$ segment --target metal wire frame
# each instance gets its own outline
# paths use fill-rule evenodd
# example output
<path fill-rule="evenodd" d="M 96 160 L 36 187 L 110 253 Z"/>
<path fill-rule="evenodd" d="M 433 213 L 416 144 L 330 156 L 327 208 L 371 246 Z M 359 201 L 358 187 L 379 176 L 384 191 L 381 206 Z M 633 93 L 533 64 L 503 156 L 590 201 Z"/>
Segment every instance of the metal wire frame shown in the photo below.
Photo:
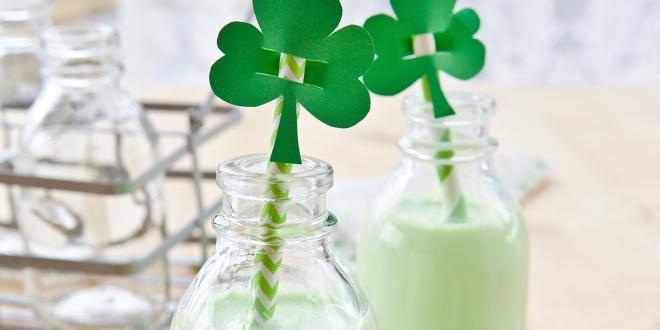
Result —
<path fill-rule="evenodd" d="M 189 132 L 158 132 L 163 135 L 181 137 L 184 142 L 170 153 L 164 156 L 141 174 L 131 178 L 110 182 L 92 182 L 57 179 L 14 174 L 10 169 L 0 170 L 0 184 L 103 195 L 119 195 L 130 194 L 142 190 L 149 181 L 164 173 L 168 178 L 190 178 L 194 189 L 197 215 L 184 227 L 171 235 L 167 235 L 157 247 L 140 258 L 124 262 L 118 261 L 73 261 L 24 255 L 0 255 L 0 265 L 4 268 L 19 269 L 29 267 L 65 272 L 76 272 L 103 275 L 132 275 L 140 272 L 165 256 L 170 249 L 179 243 L 188 240 L 198 229 L 202 258 L 206 258 L 208 241 L 204 224 L 221 206 L 220 198 L 205 207 L 201 186 L 202 180 L 212 178 L 211 173 L 202 173 L 199 164 L 197 148 L 236 123 L 240 118 L 240 112 L 235 108 L 215 106 L 211 95 L 203 104 L 197 106 L 160 103 L 144 103 L 146 111 L 178 111 L 187 113 L 189 122 Z M 173 165 L 187 155 L 191 156 L 191 171 L 172 170 Z M 222 116 L 221 121 L 206 128 L 207 116 Z"/>

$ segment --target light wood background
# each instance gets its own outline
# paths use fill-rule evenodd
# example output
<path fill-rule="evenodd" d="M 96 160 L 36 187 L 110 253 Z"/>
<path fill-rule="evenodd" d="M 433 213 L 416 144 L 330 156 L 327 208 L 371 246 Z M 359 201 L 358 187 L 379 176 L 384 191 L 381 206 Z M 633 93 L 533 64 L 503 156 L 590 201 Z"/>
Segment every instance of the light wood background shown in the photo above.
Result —
<path fill-rule="evenodd" d="M 115 0 L 52 0 L 52 9 L 53 11 L 52 16 L 54 23 L 63 23 L 90 16 L 101 13 L 106 13 L 113 9 L 115 5 Z"/>

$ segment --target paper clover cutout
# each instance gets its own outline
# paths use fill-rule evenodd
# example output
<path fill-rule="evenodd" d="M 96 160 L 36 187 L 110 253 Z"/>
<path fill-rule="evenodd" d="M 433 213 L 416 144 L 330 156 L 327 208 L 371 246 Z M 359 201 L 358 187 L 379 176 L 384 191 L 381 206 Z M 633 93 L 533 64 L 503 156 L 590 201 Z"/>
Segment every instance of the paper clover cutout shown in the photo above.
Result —
<path fill-rule="evenodd" d="M 282 97 L 282 112 L 270 161 L 281 163 L 301 163 L 298 141 L 296 103 L 300 104 L 317 119 L 330 126 L 338 128 L 350 128 L 366 117 L 370 107 L 369 91 L 359 79 L 369 68 L 374 58 L 374 47 L 370 36 L 362 27 L 351 25 L 336 31 L 342 15 L 342 8 L 339 0 L 253 0 L 254 10 L 261 31 L 251 24 L 240 22 L 230 23 L 221 30 L 218 39 L 218 47 L 225 55 L 213 65 L 210 74 L 211 87 L 217 96 L 231 104 L 250 107 L 259 106 Z M 303 80 L 299 82 L 278 77 L 280 60 L 283 55 L 291 55 L 305 60 Z"/>
<path fill-rule="evenodd" d="M 454 77 L 465 80 L 473 77 L 483 69 L 485 58 L 485 46 L 473 36 L 480 28 L 480 19 L 473 9 L 466 9 L 454 14 L 455 0 L 391 0 L 391 5 L 399 20 L 386 15 L 377 15 L 367 20 L 364 27 L 371 35 L 375 43 L 377 59 L 364 78 L 366 85 L 372 92 L 383 95 L 396 95 L 411 85 L 417 80 L 425 76 L 428 80 L 433 103 L 435 117 L 449 116 L 455 113 L 446 98 L 440 86 L 438 71 L 442 71 Z M 427 50 L 419 49 L 415 40 L 419 38 L 430 38 L 430 43 L 435 45 L 435 49 Z"/>

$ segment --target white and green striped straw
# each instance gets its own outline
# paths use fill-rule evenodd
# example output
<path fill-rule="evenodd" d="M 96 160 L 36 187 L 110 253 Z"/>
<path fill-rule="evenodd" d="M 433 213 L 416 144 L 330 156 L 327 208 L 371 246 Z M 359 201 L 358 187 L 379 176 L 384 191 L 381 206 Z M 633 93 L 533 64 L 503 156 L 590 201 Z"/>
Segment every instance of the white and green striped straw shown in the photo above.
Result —
<path fill-rule="evenodd" d="M 438 177 L 450 210 L 452 210 L 449 216 L 450 221 L 463 221 L 466 215 L 465 200 L 462 195 L 460 185 L 458 173 L 452 165 L 438 165 L 437 168 Z M 423 35 L 414 39 L 415 51 L 422 55 L 435 53 L 436 49 L 434 35 Z M 423 89 L 423 93 L 425 101 L 429 102 L 433 101 L 430 89 L 428 76 L 424 76 L 421 80 Z M 441 160 L 446 160 L 451 159 L 454 155 L 453 150 L 444 150 L 436 153 L 435 158 Z M 441 142 L 446 143 L 450 143 L 452 139 L 450 128 L 442 132 Z"/>
<path fill-rule="evenodd" d="M 289 189 L 286 183 L 273 182 L 268 185 L 266 196 L 273 200 L 266 203 L 261 212 L 261 227 L 264 233 L 263 238 L 265 246 L 258 251 L 255 257 L 255 272 L 252 283 L 255 295 L 252 322 L 253 327 L 258 327 L 265 324 L 274 317 L 277 304 L 277 299 L 279 284 L 279 272 L 283 259 L 281 251 L 284 242 L 277 231 L 286 223 L 287 211 L 287 205 L 286 200 L 289 195 Z M 304 81 L 305 65 L 305 60 L 291 55 L 282 54 L 280 59 L 279 72 L 279 78 L 300 82 Z M 283 108 L 283 98 L 281 97 L 277 103 L 273 119 L 273 128 L 270 141 L 271 153 L 274 147 Z M 268 175 L 273 176 L 290 174 L 293 168 L 292 164 L 269 162 L 267 170 Z M 298 114 L 300 105 L 296 104 Z"/>
<path fill-rule="evenodd" d="M 449 216 L 450 221 L 462 221 L 466 214 L 464 197 L 462 196 L 458 174 L 454 167 L 451 165 L 437 165 L 437 174 L 439 179 L 448 205 L 448 209 L 452 210 Z M 428 84 L 429 84 L 428 79 L 425 75 L 422 79 L 423 92 L 425 101 L 432 102 Z M 454 152 L 451 150 L 444 150 L 436 153 L 434 158 L 441 160 L 446 160 L 450 159 L 454 156 Z M 440 141 L 444 143 L 451 143 L 451 133 L 450 129 L 446 129 L 442 134 Z"/>

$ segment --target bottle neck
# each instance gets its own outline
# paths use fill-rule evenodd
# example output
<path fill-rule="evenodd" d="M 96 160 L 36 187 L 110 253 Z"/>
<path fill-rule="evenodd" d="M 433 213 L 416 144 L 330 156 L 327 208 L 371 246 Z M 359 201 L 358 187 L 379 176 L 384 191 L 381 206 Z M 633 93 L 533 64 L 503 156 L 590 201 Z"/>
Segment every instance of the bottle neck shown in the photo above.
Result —
<path fill-rule="evenodd" d="M 447 218 L 460 218 L 458 210 L 463 210 L 466 205 L 488 200 L 484 187 L 490 187 L 489 182 L 495 182 L 496 178 L 491 168 L 491 158 L 497 143 L 489 134 L 488 123 L 494 112 L 494 104 L 490 98 L 467 94 L 449 94 L 448 98 L 457 114 L 442 118 L 434 118 L 432 105 L 418 96 L 407 97 L 404 103 L 404 111 L 408 121 L 408 130 L 398 143 L 402 154 L 402 160 L 383 191 L 383 198 L 376 202 L 392 203 L 405 209 L 411 205 L 437 205 L 439 213 L 446 213 Z M 374 209 L 388 210 L 395 206 L 383 205 Z"/>
<path fill-rule="evenodd" d="M 223 190 L 223 206 L 214 220 L 214 227 L 222 239 L 248 245 L 261 246 L 271 245 L 267 242 L 274 237 L 290 248 L 313 247 L 323 243 L 329 235 L 335 230 L 337 221 L 326 209 L 326 193 L 332 184 L 332 168 L 320 160 L 304 157 L 301 165 L 292 165 L 290 173 L 283 174 L 270 172 L 266 155 L 249 155 L 225 162 L 218 167 L 217 176 L 218 186 Z"/>
<path fill-rule="evenodd" d="M 44 35 L 45 49 L 45 66 L 43 74 L 48 84 L 54 84 L 62 88 L 77 89 L 92 92 L 97 89 L 107 92 L 119 88 L 122 70 L 119 58 L 119 44 L 117 31 L 109 27 L 98 25 L 72 26 L 49 29 Z"/>
<path fill-rule="evenodd" d="M 497 141 L 490 136 L 488 125 L 490 120 L 494 113 L 494 103 L 491 98 L 470 94 L 454 94 L 449 96 L 455 109 L 456 115 L 442 118 L 434 118 L 431 104 L 418 96 L 410 96 L 404 102 L 404 111 L 408 121 L 408 128 L 406 134 L 399 140 L 399 146 L 405 162 L 418 162 L 431 163 L 437 166 L 466 167 L 476 164 L 487 164 L 497 146 Z"/>
<path fill-rule="evenodd" d="M 49 8 L 48 1 L 44 0 L 0 0 L 0 55 L 3 53 L 14 53 L 37 52 L 40 47 L 40 37 L 41 33 L 49 23 Z"/>

